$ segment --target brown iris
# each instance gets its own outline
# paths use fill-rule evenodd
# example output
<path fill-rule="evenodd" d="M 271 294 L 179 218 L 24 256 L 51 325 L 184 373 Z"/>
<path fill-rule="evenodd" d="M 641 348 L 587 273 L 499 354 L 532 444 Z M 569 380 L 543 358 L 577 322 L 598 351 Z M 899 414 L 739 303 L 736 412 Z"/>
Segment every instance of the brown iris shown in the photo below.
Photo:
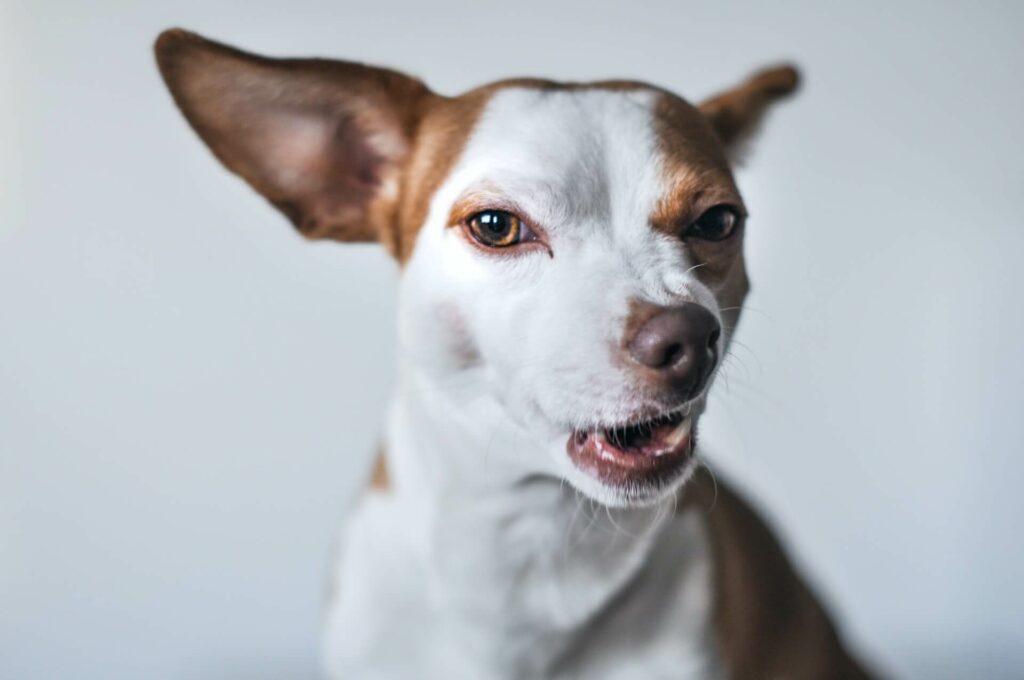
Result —
<path fill-rule="evenodd" d="M 485 210 L 470 217 L 467 224 L 472 235 L 477 241 L 486 246 L 496 248 L 503 248 L 515 245 L 522 240 L 523 226 L 521 220 L 515 214 L 501 210 Z"/>

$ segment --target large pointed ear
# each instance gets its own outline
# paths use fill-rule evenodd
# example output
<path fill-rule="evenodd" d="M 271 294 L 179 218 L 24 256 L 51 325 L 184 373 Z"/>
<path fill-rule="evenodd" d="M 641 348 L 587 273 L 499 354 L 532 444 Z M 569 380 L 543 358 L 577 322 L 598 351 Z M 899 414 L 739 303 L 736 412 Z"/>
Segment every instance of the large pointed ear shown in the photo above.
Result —
<path fill-rule="evenodd" d="M 723 92 L 700 104 L 698 108 L 709 121 L 731 158 L 739 158 L 743 153 L 745 144 L 757 130 L 766 112 L 771 105 L 796 91 L 799 81 L 799 74 L 795 68 L 787 65 L 766 69 L 758 72 L 736 87 Z"/>
<path fill-rule="evenodd" d="M 155 44 L 156 59 L 163 77 L 182 113 L 219 160 L 283 212 L 306 237 L 349 241 L 381 241 L 391 247 L 400 175 L 423 107 L 432 94 L 419 80 L 388 70 L 352 63 L 315 59 L 271 59 L 248 54 L 179 29 L 162 32 Z"/>

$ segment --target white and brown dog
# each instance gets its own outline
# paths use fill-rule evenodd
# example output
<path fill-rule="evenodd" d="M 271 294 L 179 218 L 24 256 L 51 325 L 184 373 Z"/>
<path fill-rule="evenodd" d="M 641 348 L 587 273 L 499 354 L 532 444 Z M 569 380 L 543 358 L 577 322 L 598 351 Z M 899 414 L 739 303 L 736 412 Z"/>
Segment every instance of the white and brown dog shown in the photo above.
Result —
<path fill-rule="evenodd" d="M 400 262 L 400 382 L 373 482 L 346 529 L 328 614 L 325 660 L 334 678 L 580 678 L 590 680 L 637 678 L 861 678 L 867 675 L 844 649 L 826 614 L 754 512 L 699 468 L 694 450 L 699 416 L 748 289 L 742 251 L 745 209 L 728 161 L 773 103 L 796 89 L 797 75 L 791 67 L 771 68 L 697 107 L 660 88 L 637 82 L 558 83 L 535 79 L 503 80 L 453 98 L 436 94 L 412 76 L 359 64 L 318 59 L 278 60 L 255 56 L 173 29 L 155 44 L 159 67 L 181 111 L 219 160 L 275 205 L 308 238 L 381 243 Z"/>

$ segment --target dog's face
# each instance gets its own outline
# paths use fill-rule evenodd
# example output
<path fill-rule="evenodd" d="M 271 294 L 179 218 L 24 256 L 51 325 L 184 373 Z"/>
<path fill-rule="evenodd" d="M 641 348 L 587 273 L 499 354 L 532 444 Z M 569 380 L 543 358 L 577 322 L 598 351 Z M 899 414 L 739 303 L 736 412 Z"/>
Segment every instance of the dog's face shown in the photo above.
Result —
<path fill-rule="evenodd" d="M 463 371 L 478 376 L 503 405 L 504 417 L 535 432 L 549 458 L 534 465 L 569 479 L 578 488 L 607 504 L 652 500 L 678 484 L 691 464 L 695 414 L 725 348 L 722 309 L 738 309 L 746 288 L 741 253 L 743 206 L 720 144 L 698 111 L 677 98 L 646 86 L 619 84 L 569 88 L 539 84 L 514 84 L 491 89 L 456 160 L 435 191 L 404 272 L 402 316 L 407 349 L 443 378 Z"/>
<path fill-rule="evenodd" d="M 240 53 L 183 32 L 169 32 L 158 41 L 157 52 L 162 71 L 183 112 L 220 159 L 279 207 L 306 236 L 383 243 L 404 265 L 400 317 L 403 349 L 419 368 L 446 383 L 493 402 L 501 412 L 495 416 L 541 444 L 542 458 L 523 462 L 528 470 L 561 476 L 592 498 L 613 505 L 650 503 L 675 490 L 691 468 L 697 418 L 748 289 L 741 251 L 746 212 L 729 167 L 728 155 L 756 125 L 767 105 L 795 88 L 796 74 L 789 68 L 770 70 L 697 108 L 658 88 L 630 81 L 567 85 L 532 80 L 504 81 L 451 99 L 433 94 L 418 81 L 393 72 L 337 62 L 267 60 Z"/>

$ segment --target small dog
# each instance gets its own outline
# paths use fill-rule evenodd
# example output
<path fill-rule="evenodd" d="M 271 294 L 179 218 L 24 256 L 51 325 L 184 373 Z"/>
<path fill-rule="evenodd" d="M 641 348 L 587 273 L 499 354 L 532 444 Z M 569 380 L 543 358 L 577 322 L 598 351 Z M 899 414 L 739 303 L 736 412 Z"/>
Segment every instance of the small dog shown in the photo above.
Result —
<path fill-rule="evenodd" d="M 755 513 L 696 464 L 697 423 L 748 289 L 742 250 L 746 211 L 729 163 L 770 106 L 796 89 L 797 73 L 790 67 L 771 68 L 696 107 L 664 89 L 638 82 L 559 83 L 536 79 L 506 79 L 452 98 L 435 94 L 413 76 L 360 64 L 319 59 L 279 60 L 255 56 L 178 29 L 161 34 L 155 48 L 161 72 L 180 110 L 220 161 L 276 206 L 306 238 L 380 243 L 400 262 L 400 383 L 389 419 L 385 449 L 343 542 L 328 615 L 325 659 L 333 678 L 575 678 L 601 680 L 633 678 L 866 678 L 865 670 L 845 651 L 830 620 Z"/>

